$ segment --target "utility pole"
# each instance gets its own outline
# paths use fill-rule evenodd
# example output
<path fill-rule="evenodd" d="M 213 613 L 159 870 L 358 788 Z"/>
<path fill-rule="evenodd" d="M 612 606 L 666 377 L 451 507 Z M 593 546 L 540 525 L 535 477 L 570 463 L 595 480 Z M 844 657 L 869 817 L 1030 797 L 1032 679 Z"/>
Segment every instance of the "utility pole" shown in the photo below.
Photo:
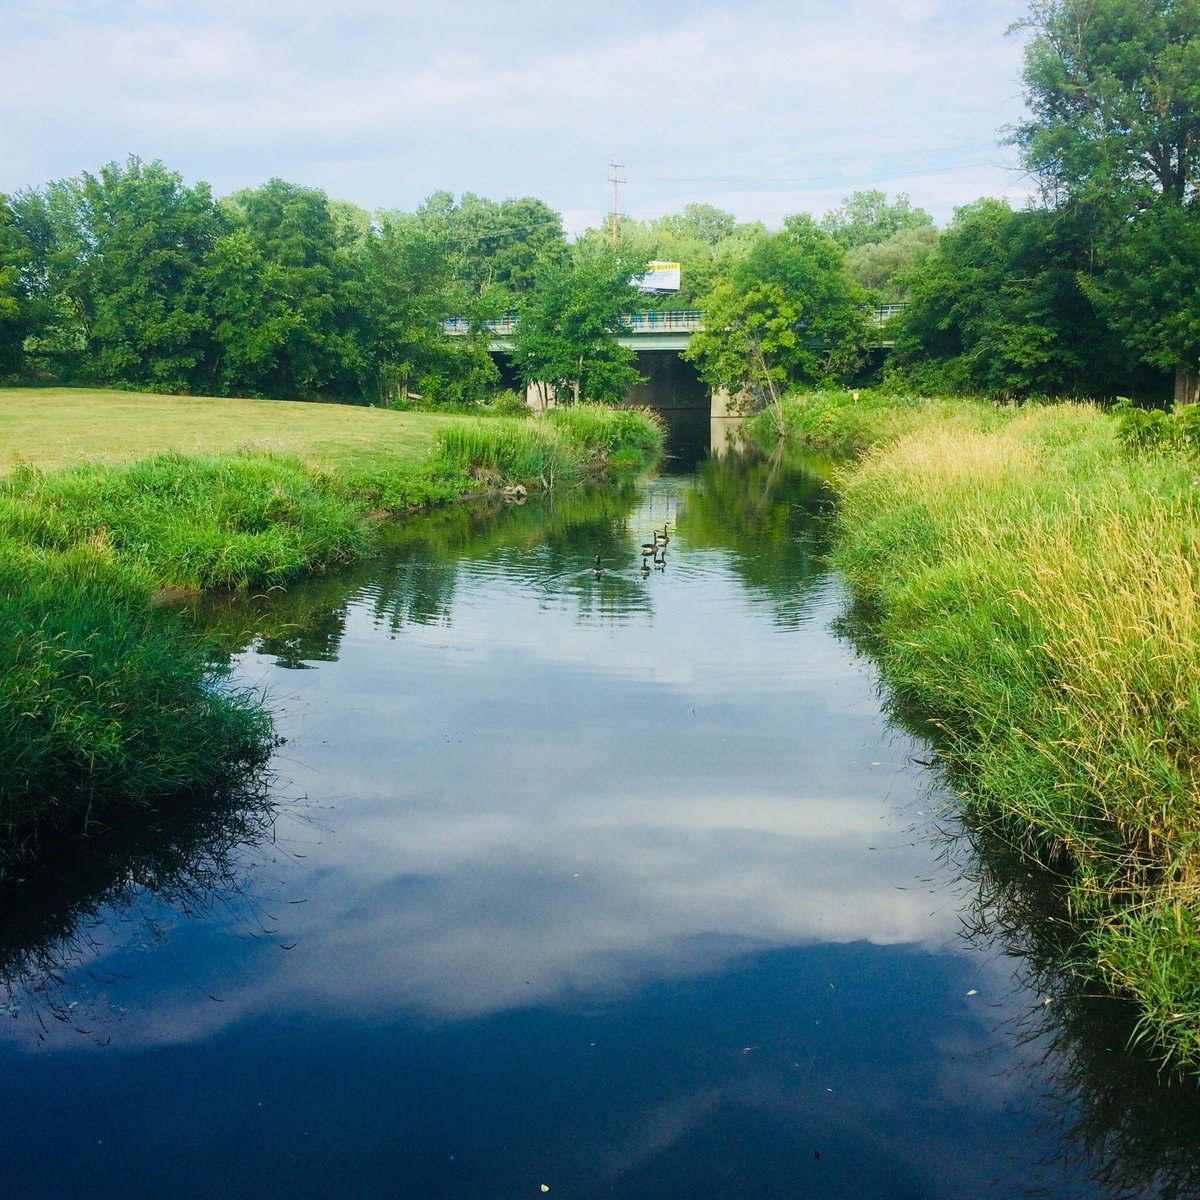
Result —
<path fill-rule="evenodd" d="M 618 185 L 627 181 L 618 174 L 624 166 L 618 162 L 618 156 L 614 154 L 612 162 L 612 174 L 609 181 L 613 183 L 613 206 L 611 222 L 611 233 L 612 245 L 615 251 L 618 241 Z"/>

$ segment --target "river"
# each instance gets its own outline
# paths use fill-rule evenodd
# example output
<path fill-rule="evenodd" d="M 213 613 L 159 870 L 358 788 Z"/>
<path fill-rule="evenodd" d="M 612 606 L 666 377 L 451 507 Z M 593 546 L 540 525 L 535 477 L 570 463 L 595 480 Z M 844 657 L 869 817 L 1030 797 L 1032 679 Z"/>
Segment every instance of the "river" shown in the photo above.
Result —
<path fill-rule="evenodd" d="M 1060 994 L 1008 887 L 960 827 L 927 745 L 890 718 L 873 665 L 839 629 L 848 597 L 824 562 L 829 492 L 804 465 L 747 453 L 702 458 L 686 453 L 661 475 L 638 485 L 473 513 L 455 509 L 396 524 L 371 563 L 267 596 L 205 600 L 201 616 L 231 647 L 235 683 L 264 691 L 283 739 L 261 792 L 111 832 L 101 861 L 75 854 L 34 873 L 0 928 L 4 1119 L 0 1124 L 0 1182 L 9 1197 L 366 1197 L 693 1200 L 787 1197 L 930 1198 L 1195 1194 L 1195 1095 L 1166 1088 L 1114 1043 L 1112 1006 Z M 669 542 L 648 557 L 638 547 L 665 528 Z"/>

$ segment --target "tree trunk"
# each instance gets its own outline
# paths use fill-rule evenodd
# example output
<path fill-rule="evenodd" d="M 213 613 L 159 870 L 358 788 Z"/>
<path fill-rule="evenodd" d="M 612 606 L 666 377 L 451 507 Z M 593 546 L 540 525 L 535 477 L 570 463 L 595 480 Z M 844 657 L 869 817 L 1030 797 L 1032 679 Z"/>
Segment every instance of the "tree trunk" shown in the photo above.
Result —
<path fill-rule="evenodd" d="M 1194 403 L 1200 398 L 1200 374 L 1195 368 L 1180 364 L 1176 366 L 1175 375 L 1174 402 L 1178 405 L 1184 405 Z"/>

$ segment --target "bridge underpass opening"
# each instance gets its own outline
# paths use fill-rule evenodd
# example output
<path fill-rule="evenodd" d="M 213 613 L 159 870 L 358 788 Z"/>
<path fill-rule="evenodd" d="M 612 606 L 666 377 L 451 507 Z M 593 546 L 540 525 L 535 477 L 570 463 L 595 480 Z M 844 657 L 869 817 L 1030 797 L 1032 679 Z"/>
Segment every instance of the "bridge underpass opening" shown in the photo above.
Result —
<path fill-rule="evenodd" d="M 707 419 L 712 407 L 712 392 L 701 380 L 693 364 L 682 359 L 676 350 L 637 350 L 633 366 L 644 381 L 634 386 L 623 402 L 629 406 L 645 406 L 664 413 L 679 411 L 701 411 Z M 523 389 L 519 373 L 510 353 L 504 350 L 492 350 L 491 355 L 499 370 L 501 386 L 521 393 Z"/>

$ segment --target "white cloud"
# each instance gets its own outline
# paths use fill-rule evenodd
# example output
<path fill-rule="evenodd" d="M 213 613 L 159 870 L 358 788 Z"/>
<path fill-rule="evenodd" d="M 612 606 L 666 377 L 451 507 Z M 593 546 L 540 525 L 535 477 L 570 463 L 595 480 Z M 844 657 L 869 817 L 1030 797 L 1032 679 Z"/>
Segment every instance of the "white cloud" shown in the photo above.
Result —
<path fill-rule="evenodd" d="M 200 6 L 111 1 L 0 7 L 0 40 L 7 46 L 6 113 L 0 111 L 0 190 L 10 191 L 97 167 L 132 152 L 212 184 L 218 195 L 279 175 L 373 207 L 412 208 L 435 187 L 495 196 L 533 194 L 571 215 L 571 224 L 599 222 L 606 210 L 608 162 L 615 151 L 626 165 L 623 207 L 635 215 L 657 215 L 695 199 L 724 205 L 743 217 L 776 223 L 787 211 L 823 211 L 856 187 L 894 189 L 910 177 L 912 199 L 945 219 L 954 205 L 1010 189 L 995 136 L 1019 111 L 1020 44 L 1003 30 L 1025 10 L 1021 0 L 987 0 L 967 6 L 934 0 L 791 3 L 616 5 L 571 7 L 524 0 L 501 6 L 466 0 L 450 9 L 362 0 L 292 4 L 220 0 Z"/>

